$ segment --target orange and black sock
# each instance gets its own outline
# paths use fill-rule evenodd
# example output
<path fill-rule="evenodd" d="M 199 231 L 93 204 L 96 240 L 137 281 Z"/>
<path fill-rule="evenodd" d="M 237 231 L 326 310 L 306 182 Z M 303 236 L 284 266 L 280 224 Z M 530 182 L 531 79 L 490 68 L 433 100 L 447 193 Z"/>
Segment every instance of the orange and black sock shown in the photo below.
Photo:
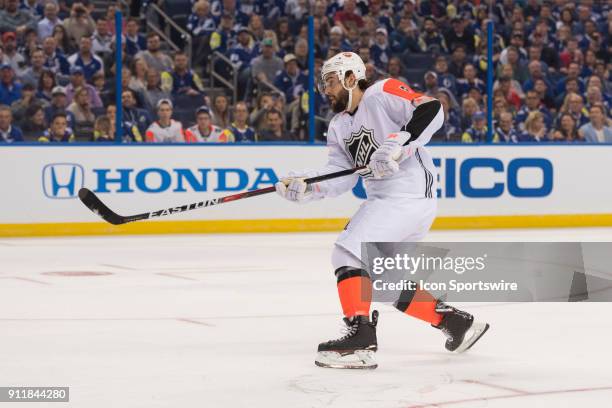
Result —
<path fill-rule="evenodd" d="M 425 321 L 435 326 L 439 325 L 443 317 L 444 316 L 436 311 L 437 301 L 429 292 L 419 289 L 415 290 L 403 290 L 398 300 L 394 305 L 400 311 L 409 315 Z"/>
<path fill-rule="evenodd" d="M 365 270 L 348 266 L 339 267 L 336 271 L 338 293 L 344 316 L 349 317 L 360 315 L 365 316 L 369 316 L 372 293 L 372 285 L 370 277 Z"/>

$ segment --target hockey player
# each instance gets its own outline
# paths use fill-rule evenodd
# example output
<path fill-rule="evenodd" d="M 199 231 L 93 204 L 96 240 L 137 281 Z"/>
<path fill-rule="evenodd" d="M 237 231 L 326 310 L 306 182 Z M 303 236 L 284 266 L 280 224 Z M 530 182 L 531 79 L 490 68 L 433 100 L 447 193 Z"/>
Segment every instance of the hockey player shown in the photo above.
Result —
<path fill-rule="evenodd" d="M 418 241 L 424 237 L 433 222 L 436 212 L 436 174 L 432 159 L 424 146 L 442 125 L 444 116 L 439 100 L 415 92 L 407 85 L 395 79 L 386 79 L 371 85 L 367 83 L 364 63 L 356 53 L 342 52 L 326 61 L 322 69 L 318 90 L 326 94 L 336 115 L 330 121 L 327 138 L 328 162 L 325 168 L 314 172 L 291 173 L 276 184 L 277 193 L 290 201 L 301 202 L 336 196 L 352 189 L 359 176 L 363 177 L 368 197 L 337 239 L 332 254 L 332 262 L 337 280 L 337 287 L 347 331 L 343 337 L 319 344 L 315 363 L 319 366 L 337 368 L 376 368 L 374 353 L 377 349 L 376 326 L 379 312 L 374 311 L 370 320 L 371 280 L 360 259 L 361 242 Z M 449 351 L 462 352 L 471 347 L 488 329 L 488 324 L 474 322 L 473 316 L 438 301 L 429 293 L 420 289 L 415 291 L 404 290 L 394 306 L 402 312 L 422 320 L 441 330 L 447 337 L 445 346 Z M 367 164 L 367 170 L 355 175 L 314 184 L 305 184 L 305 178 Z"/>

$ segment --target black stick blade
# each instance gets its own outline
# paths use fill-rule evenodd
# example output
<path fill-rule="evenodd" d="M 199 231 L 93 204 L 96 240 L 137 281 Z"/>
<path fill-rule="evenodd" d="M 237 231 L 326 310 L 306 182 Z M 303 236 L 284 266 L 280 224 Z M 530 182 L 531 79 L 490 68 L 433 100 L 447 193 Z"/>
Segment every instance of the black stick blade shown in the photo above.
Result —
<path fill-rule="evenodd" d="M 81 188 L 78 193 L 80 199 L 86 207 L 106 221 L 111 224 L 116 225 L 124 224 L 126 222 L 125 218 L 119 215 L 114 212 L 103 203 L 93 192 L 86 188 Z"/>

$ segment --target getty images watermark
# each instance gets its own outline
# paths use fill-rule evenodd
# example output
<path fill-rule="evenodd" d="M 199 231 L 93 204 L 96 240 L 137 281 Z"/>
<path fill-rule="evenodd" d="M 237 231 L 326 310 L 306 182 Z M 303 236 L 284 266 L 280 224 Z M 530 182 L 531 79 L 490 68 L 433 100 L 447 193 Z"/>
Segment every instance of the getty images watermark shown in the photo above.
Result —
<path fill-rule="evenodd" d="M 426 290 L 436 297 L 457 302 L 574 301 L 612 301 L 612 264 L 608 261 L 612 248 L 612 243 L 574 243 L 562 242 L 544 243 L 540 242 L 526 243 L 515 242 L 473 243 L 464 242 L 454 243 L 362 243 L 362 261 L 372 280 L 372 301 L 394 303 L 404 291 Z"/>
<path fill-rule="evenodd" d="M 507 282 L 503 279 L 496 281 L 483 281 L 465 282 L 455 279 L 444 281 L 428 281 L 423 279 L 413 280 L 418 271 L 432 273 L 437 271 L 450 272 L 459 275 L 472 271 L 485 271 L 487 254 L 475 257 L 456 256 L 427 256 L 422 253 L 416 256 L 412 256 L 406 253 L 390 256 L 381 256 L 372 258 L 372 277 L 373 291 L 402 291 L 406 290 L 415 291 L 419 289 L 430 291 L 449 291 L 459 293 L 467 291 L 518 291 L 518 282 Z M 385 280 L 386 274 L 390 271 L 403 271 L 410 275 L 412 279 L 401 279 L 395 282 Z"/>

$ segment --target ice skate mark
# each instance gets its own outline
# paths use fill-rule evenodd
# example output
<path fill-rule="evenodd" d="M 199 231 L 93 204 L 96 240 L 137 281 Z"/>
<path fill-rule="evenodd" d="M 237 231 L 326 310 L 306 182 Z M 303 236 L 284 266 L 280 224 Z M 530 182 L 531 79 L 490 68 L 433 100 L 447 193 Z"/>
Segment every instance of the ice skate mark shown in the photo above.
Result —
<path fill-rule="evenodd" d="M 0 277 L 0 279 L 13 279 L 40 284 L 45 285 L 51 285 L 51 283 L 34 279 L 22 277 L 14 276 L 7 276 L 5 277 Z"/>
<path fill-rule="evenodd" d="M 140 270 L 139 268 L 127 267 L 127 266 L 108 264 L 98 264 L 101 266 L 109 267 L 117 269 L 128 270 L 137 271 L 135 270 Z"/>
<path fill-rule="evenodd" d="M 408 406 L 407 408 L 437 408 L 460 404 L 465 404 L 475 402 L 486 402 L 498 400 L 503 400 L 524 397 L 524 398 L 551 395 L 555 395 L 577 393 L 603 391 L 612 391 L 612 386 L 608 386 L 604 387 L 597 387 L 585 388 L 558 390 L 535 392 L 530 392 L 509 394 L 489 397 L 477 397 L 458 400 L 453 400 L 438 402 L 413 405 Z"/>
<path fill-rule="evenodd" d="M 192 319 L 188 318 L 176 318 L 175 320 L 182 322 L 184 322 L 194 324 L 201 325 L 209 327 L 215 327 L 215 325 L 197 320 Z"/>
<path fill-rule="evenodd" d="M 114 274 L 110 272 L 94 271 L 56 271 L 52 272 L 42 272 L 41 275 L 53 276 L 72 277 L 83 277 L 100 276 L 105 276 Z"/>
<path fill-rule="evenodd" d="M 494 384 L 486 383 L 481 381 L 475 380 L 460 380 L 457 382 L 461 382 L 469 384 L 473 384 L 491 388 L 501 390 L 507 391 L 514 392 L 518 394 L 530 394 L 528 393 L 530 392 L 521 390 L 514 388 L 507 387 Z"/>
<path fill-rule="evenodd" d="M 173 278 L 178 279 L 194 281 L 198 281 L 198 279 L 191 278 L 187 277 L 174 273 L 167 272 L 163 272 L 161 273 L 156 273 L 156 275 L 159 275 Z"/>

